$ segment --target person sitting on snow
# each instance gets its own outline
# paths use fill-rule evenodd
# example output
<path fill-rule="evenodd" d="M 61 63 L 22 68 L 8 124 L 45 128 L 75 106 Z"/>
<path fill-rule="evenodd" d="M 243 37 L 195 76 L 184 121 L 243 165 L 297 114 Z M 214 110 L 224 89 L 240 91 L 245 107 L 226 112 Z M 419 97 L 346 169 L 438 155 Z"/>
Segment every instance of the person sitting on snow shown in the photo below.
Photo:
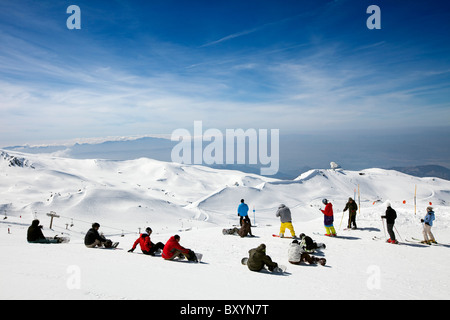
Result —
<path fill-rule="evenodd" d="M 288 251 L 288 260 L 291 264 L 295 264 L 297 265 L 302 263 L 303 262 L 307 262 L 310 264 L 319 264 L 323 266 L 326 264 L 326 259 L 313 256 L 311 256 L 306 252 L 304 251 L 302 247 L 298 242 L 299 241 L 295 240 L 290 244 Z"/>
<path fill-rule="evenodd" d="M 179 244 L 180 240 L 180 236 L 178 235 L 173 235 L 167 242 L 164 246 L 162 257 L 166 260 L 173 260 L 177 258 L 181 260 L 185 258 L 189 261 L 198 262 L 197 256 L 195 254 L 193 250 L 187 249 L 183 247 Z"/>
<path fill-rule="evenodd" d="M 150 236 L 152 233 L 152 229 L 148 226 L 145 231 L 146 232 L 143 232 L 135 242 L 133 246 L 128 252 L 133 252 L 136 248 L 139 243 L 141 250 L 143 254 L 148 255 L 155 256 L 155 252 L 159 250 L 163 250 L 165 245 L 161 242 L 157 242 L 159 243 L 155 244 L 151 241 Z"/>
<path fill-rule="evenodd" d="M 102 235 L 100 235 L 98 231 L 101 225 L 97 223 L 93 223 L 91 229 L 89 229 L 85 236 L 84 242 L 86 247 L 91 248 L 97 248 L 95 247 L 103 248 L 101 247 L 107 248 L 111 248 L 113 245 L 112 241 L 107 239 Z"/>
<path fill-rule="evenodd" d="M 57 236 L 53 237 L 55 238 L 45 237 L 42 231 L 42 225 L 39 225 L 40 221 L 36 219 L 37 220 L 33 220 L 31 225 L 28 229 L 27 234 L 27 241 L 30 243 L 51 244 L 49 243 L 61 243 L 61 241 Z"/>
<path fill-rule="evenodd" d="M 261 244 L 256 248 L 250 250 L 249 253 L 249 258 L 247 262 L 247 265 L 250 271 L 258 272 L 262 270 L 266 266 L 268 267 L 269 271 L 273 271 L 274 269 L 278 267 L 278 264 L 272 261 L 272 259 L 266 253 L 266 246 L 265 244 Z"/>
<path fill-rule="evenodd" d="M 325 249 L 326 247 L 327 246 L 323 243 L 316 243 L 311 237 L 307 236 L 303 233 L 301 233 L 299 238 L 301 239 L 300 246 L 304 252 L 311 253 L 312 253 L 317 249 L 321 249 L 321 248 Z"/>
<path fill-rule="evenodd" d="M 231 229 L 224 229 L 223 232 L 224 235 L 238 235 L 242 238 L 248 236 L 246 235 L 250 235 L 250 237 L 254 237 L 254 236 L 251 231 L 251 225 L 248 219 L 243 219 L 241 228 L 239 229 L 236 227 L 235 227 Z"/>

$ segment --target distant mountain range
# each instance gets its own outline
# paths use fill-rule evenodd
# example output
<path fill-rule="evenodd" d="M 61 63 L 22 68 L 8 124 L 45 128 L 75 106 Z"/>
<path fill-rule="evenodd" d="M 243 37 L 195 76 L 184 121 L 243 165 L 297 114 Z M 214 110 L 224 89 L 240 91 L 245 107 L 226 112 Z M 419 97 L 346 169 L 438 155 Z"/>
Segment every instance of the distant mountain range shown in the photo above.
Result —
<path fill-rule="evenodd" d="M 439 165 L 393 166 L 383 160 L 384 154 L 379 155 L 377 149 L 370 153 L 366 150 L 359 155 L 360 159 L 350 159 L 345 156 L 345 149 L 341 154 L 335 149 L 320 150 L 313 149 L 313 144 L 299 145 L 300 140 L 287 136 L 280 141 L 280 165 L 279 172 L 271 178 L 288 180 L 296 178 L 300 174 L 309 170 L 313 167 L 329 169 L 328 164 L 333 160 L 338 160 L 344 169 L 353 170 L 359 170 L 376 167 L 394 170 L 418 177 L 435 177 L 450 180 L 450 169 Z M 142 137 L 135 139 L 126 139 L 110 141 L 64 145 L 42 146 L 20 146 L 6 147 L 1 149 L 32 154 L 50 154 L 60 157 L 78 159 L 131 160 L 141 158 L 148 158 L 161 161 L 171 162 L 171 151 L 178 142 L 163 138 L 149 137 Z M 261 165 L 237 164 L 205 165 L 217 169 L 237 170 L 248 173 L 259 174 Z M 416 154 L 405 155 L 405 159 L 411 163 L 412 158 L 416 164 L 423 161 Z"/>
<path fill-rule="evenodd" d="M 436 165 L 420 165 L 422 166 L 406 167 L 393 167 L 389 170 L 395 170 L 400 172 L 418 177 L 435 177 L 447 180 L 450 180 L 450 169 L 442 166 Z"/>

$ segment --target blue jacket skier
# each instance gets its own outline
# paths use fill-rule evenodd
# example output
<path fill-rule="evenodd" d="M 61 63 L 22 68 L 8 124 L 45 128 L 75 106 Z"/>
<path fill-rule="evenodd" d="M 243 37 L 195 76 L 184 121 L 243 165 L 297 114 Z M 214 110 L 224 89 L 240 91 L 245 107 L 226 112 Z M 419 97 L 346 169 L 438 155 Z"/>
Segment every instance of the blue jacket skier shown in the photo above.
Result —
<path fill-rule="evenodd" d="M 434 236 L 431 231 L 431 227 L 433 226 L 433 222 L 435 219 L 435 214 L 432 207 L 427 207 L 427 213 L 425 217 L 421 221 L 423 224 L 423 233 L 424 239 L 423 243 L 431 244 L 432 243 L 437 243 L 435 240 Z"/>
<path fill-rule="evenodd" d="M 240 218 L 240 224 L 242 227 L 242 220 L 246 219 L 245 220 L 250 224 L 250 220 L 248 216 L 249 207 L 248 206 L 244 201 L 244 199 L 241 199 L 241 202 L 238 207 L 237 212 L 238 210 L 238 215 Z"/>

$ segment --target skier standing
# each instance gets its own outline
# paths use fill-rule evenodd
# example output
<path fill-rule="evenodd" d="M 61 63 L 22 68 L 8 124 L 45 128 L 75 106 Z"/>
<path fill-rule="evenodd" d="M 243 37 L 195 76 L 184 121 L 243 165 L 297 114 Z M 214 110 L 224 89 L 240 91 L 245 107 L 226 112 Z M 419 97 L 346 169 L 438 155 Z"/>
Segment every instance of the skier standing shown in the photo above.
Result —
<path fill-rule="evenodd" d="M 398 242 L 395 235 L 394 228 L 395 221 L 397 217 L 396 211 L 392 208 L 390 202 L 387 202 L 386 205 L 387 209 L 385 215 L 380 218 L 385 219 L 386 219 L 387 229 L 390 237 L 391 238 L 386 241 L 393 244 L 398 244 Z"/>
<path fill-rule="evenodd" d="M 356 222 L 356 216 L 358 208 L 358 207 L 355 201 L 350 197 L 343 211 L 345 212 L 345 211 L 349 210 L 349 216 L 348 225 L 348 229 L 351 229 L 349 228 L 356 229 L 357 229 Z M 353 228 L 352 228 L 352 224 L 353 224 Z"/>
<path fill-rule="evenodd" d="M 135 242 L 132 248 L 127 252 L 133 252 L 136 248 L 139 243 L 142 253 L 148 255 L 155 256 L 155 252 L 160 249 L 160 250 L 164 249 L 164 244 L 160 242 L 156 244 L 154 244 L 151 240 L 150 236 L 152 233 L 152 229 L 148 226 L 145 231 L 139 237 Z"/>
<path fill-rule="evenodd" d="M 283 204 L 280 204 L 275 216 L 280 217 L 281 224 L 280 229 L 280 237 L 284 237 L 284 235 L 286 228 L 290 231 L 292 237 L 294 238 L 296 237 L 294 229 L 292 223 L 292 219 L 291 212 L 289 208 Z"/>
<path fill-rule="evenodd" d="M 333 224 L 334 222 L 334 217 L 332 204 L 326 199 L 323 199 L 322 202 L 325 206 L 325 210 L 319 209 L 324 215 L 324 224 L 326 231 L 326 236 L 335 236 L 337 235 Z"/>
<path fill-rule="evenodd" d="M 237 212 L 238 210 L 238 215 L 240 218 L 240 224 L 242 227 L 242 222 L 244 219 L 248 221 L 251 225 L 250 219 L 248 216 L 249 207 L 248 206 L 244 201 L 244 199 L 241 199 L 241 202 L 238 207 Z"/>
<path fill-rule="evenodd" d="M 433 226 L 433 222 L 435 219 L 435 214 L 432 207 L 427 207 L 427 213 L 425 217 L 421 221 L 423 224 L 423 231 L 424 241 L 421 242 L 424 243 L 428 243 L 426 244 L 436 243 L 434 236 L 431 231 L 431 227 Z"/>

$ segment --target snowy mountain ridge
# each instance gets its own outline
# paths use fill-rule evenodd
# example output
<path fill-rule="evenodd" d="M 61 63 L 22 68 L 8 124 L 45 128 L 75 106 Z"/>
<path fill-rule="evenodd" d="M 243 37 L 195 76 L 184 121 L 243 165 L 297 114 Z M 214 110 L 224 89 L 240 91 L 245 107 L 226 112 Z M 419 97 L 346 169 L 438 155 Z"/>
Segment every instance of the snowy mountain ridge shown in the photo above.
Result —
<path fill-rule="evenodd" d="M 0 207 L 8 211 L 10 215 L 42 213 L 51 211 L 62 212 L 69 216 L 112 220 L 117 223 L 136 224 L 159 211 L 164 211 L 164 218 L 205 220 L 221 225 L 234 219 L 236 208 L 243 197 L 262 219 L 272 219 L 272 215 L 281 202 L 289 206 L 303 219 L 309 216 L 313 208 L 320 207 L 322 198 L 327 198 L 340 208 L 344 207 L 349 196 L 358 199 L 358 187 L 360 204 L 370 209 L 388 200 L 411 211 L 414 198 L 414 193 L 417 185 L 417 199 L 420 210 L 430 204 L 446 206 L 450 203 L 450 181 L 434 178 L 418 178 L 395 171 L 374 168 L 358 171 L 315 169 L 303 173 L 293 180 L 279 180 L 237 171 L 213 169 L 206 167 L 163 162 L 146 158 L 123 161 L 99 160 L 80 160 L 38 155 L 2 152 L 0 159 L 3 159 Z"/>

